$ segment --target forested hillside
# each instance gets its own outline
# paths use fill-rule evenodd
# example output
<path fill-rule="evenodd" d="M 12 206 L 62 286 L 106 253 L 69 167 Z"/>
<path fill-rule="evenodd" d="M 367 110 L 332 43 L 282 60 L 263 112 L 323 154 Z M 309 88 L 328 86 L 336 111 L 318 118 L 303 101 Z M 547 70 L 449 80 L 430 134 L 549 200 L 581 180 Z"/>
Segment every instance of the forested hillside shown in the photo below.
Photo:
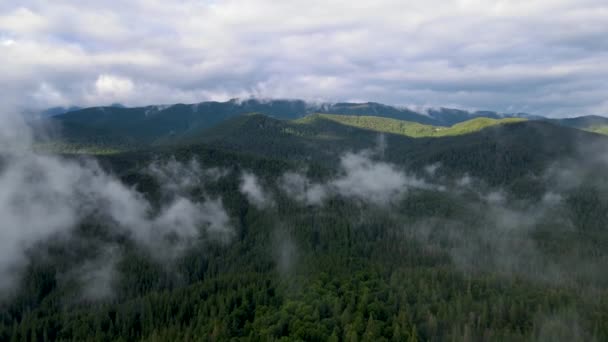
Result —
<path fill-rule="evenodd" d="M 29 190 L 40 201 L 63 199 L 58 211 L 72 218 L 41 239 L 23 243 L 25 250 L 10 267 L 19 276 L 1 283 L 0 340 L 15 341 L 85 340 L 316 341 L 599 341 L 608 340 L 608 276 L 604 271 L 608 256 L 608 157 L 608 138 L 544 121 L 480 118 L 443 128 L 372 116 L 312 115 L 295 121 L 281 120 L 261 114 L 239 115 L 211 125 L 212 119 L 193 126 L 178 120 L 141 126 L 133 122 L 154 114 L 117 108 L 112 114 L 94 113 L 61 118 L 67 126 L 53 142 L 58 149 L 51 153 L 41 141 L 35 154 L 7 156 L 2 171 L 13 175 L 14 186 Z M 68 183 L 72 193 L 48 191 L 47 185 Z M 170 139 L 156 128 L 180 130 L 179 138 Z M 82 130 L 96 121 L 100 131 Z M 21 164 L 41 173 L 22 173 Z M 49 213 L 46 222 L 53 225 L 56 215 Z M 76 142 L 95 151 L 78 150 Z"/>
<path fill-rule="evenodd" d="M 0 0 L 0 342 L 102 341 L 169 342 L 608 342 L 608 4 L 608 0 L 519 0 L 481 1 L 462 0 L 284 1 L 260 0 L 54 0 Z"/>
<path fill-rule="evenodd" d="M 447 108 L 429 109 L 425 112 L 416 112 L 406 108 L 400 108 L 374 103 L 308 103 L 298 100 L 272 100 L 264 101 L 252 99 L 242 101 L 234 99 L 226 102 L 204 102 L 196 104 L 181 104 L 127 108 L 122 106 L 83 108 L 74 108 L 67 110 L 55 109 L 49 111 L 60 113 L 50 117 L 46 112 L 42 114 L 44 123 L 54 134 L 47 134 L 40 139 L 37 147 L 41 150 L 59 152 L 104 154 L 119 151 L 138 150 L 152 146 L 187 144 L 208 139 L 207 135 L 217 135 L 216 128 L 247 120 L 242 117 L 254 114 L 264 115 L 272 119 L 284 121 L 285 129 L 301 135 L 310 130 L 302 125 L 313 127 L 325 125 L 324 121 L 334 121 L 340 124 L 378 132 L 399 134 L 415 138 L 435 137 L 473 133 L 491 126 L 528 120 L 550 122 L 555 124 L 605 135 L 608 125 L 603 117 L 587 116 L 565 119 L 551 119 L 523 113 L 509 114 L 486 111 L 472 112 Z"/>

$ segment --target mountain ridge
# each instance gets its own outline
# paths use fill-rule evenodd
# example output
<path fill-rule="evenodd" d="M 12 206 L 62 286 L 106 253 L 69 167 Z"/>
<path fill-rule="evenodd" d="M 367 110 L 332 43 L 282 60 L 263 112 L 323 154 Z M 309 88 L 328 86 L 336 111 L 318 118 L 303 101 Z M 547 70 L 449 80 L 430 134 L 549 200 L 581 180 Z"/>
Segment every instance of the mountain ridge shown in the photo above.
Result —
<path fill-rule="evenodd" d="M 429 110 L 424 115 L 405 108 L 399 108 L 371 102 L 359 103 L 314 104 L 299 100 L 271 100 L 265 101 L 252 99 L 240 101 L 234 99 L 226 102 L 203 102 L 196 104 L 153 105 L 142 107 L 126 107 L 117 105 L 79 109 L 43 119 L 50 121 L 60 134 L 58 141 L 59 150 L 69 149 L 79 151 L 89 145 L 104 151 L 139 148 L 146 146 L 179 143 L 196 140 L 198 135 L 206 136 L 210 130 L 245 114 L 258 113 L 271 118 L 287 122 L 300 123 L 320 115 L 327 119 L 332 119 L 335 123 L 385 133 L 397 133 L 415 138 L 443 136 L 476 132 L 489 126 L 523 120 L 542 121 L 569 128 L 578 129 L 601 134 L 608 134 L 608 118 L 592 116 L 564 119 L 548 119 L 523 113 L 513 114 L 501 114 L 489 111 L 468 112 L 460 110 L 444 108 Z"/>
<path fill-rule="evenodd" d="M 147 115 L 172 113 L 178 108 L 187 109 L 194 113 L 221 112 L 231 116 L 254 112 L 260 112 L 281 119 L 297 119 L 307 115 L 316 113 L 329 114 L 377 116 L 440 126 L 450 126 L 457 123 L 479 117 L 498 119 L 503 118 L 523 118 L 531 120 L 547 120 L 560 122 L 567 126 L 571 125 L 572 120 L 583 118 L 604 118 L 603 116 L 593 115 L 583 115 L 564 118 L 553 118 L 527 113 L 506 113 L 488 110 L 480 110 L 472 111 L 445 107 L 431 108 L 424 110 L 414 110 L 407 107 L 388 105 L 375 102 L 332 102 L 315 103 L 297 99 L 248 99 L 244 100 L 232 99 L 224 102 L 208 101 L 188 104 L 182 103 L 128 107 L 116 103 L 108 106 L 78 107 L 65 108 L 61 107 L 50 108 L 41 112 L 46 116 L 56 117 L 77 115 L 95 109 L 102 111 L 108 111 L 124 109 L 128 111 L 138 112 L 143 111 Z"/>

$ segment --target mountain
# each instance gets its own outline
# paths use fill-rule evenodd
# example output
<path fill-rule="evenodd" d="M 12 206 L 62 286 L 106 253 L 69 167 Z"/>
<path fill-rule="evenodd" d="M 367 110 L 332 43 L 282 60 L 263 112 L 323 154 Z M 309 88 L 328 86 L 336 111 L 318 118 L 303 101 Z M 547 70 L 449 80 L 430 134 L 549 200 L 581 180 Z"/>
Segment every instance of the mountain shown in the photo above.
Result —
<path fill-rule="evenodd" d="M 608 117 L 589 115 L 591 116 L 583 116 L 571 118 L 559 119 L 551 120 L 558 124 L 563 126 L 575 128 L 587 131 L 601 134 L 608 135 Z"/>
<path fill-rule="evenodd" d="M 226 102 L 205 102 L 197 104 L 179 104 L 164 106 L 152 106 L 129 108 L 118 106 L 87 108 L 52 117 L 52 121 L 63 131 L 64 136 L 80 142 L 92 136 L 98 138 L 134 145 L 161 143 L 217 124 L 229 118 L 248 113 L 262 111 L 268 115 L 284 119 L 292 119 L 306 114 L 306 104 L 302 101 L 287 101 L 280 100 L 268 102 L 254 100 L 240 101 L 233 100 Z"/>
<path fill-rule="evenodd" d="M 355 122 L 354 116 L 367 117 L 358 121 L 376 117 L 408 122 L 411 129 L 417 128 L 419 136 L 425 136 L 436 130 L 436 136 L 459 130 L 475 130 L 486 126 L 494 120 L 514 119 L 547 120 L 544 118 L 523 113 L 505 114 L 488 111 L 479 111 L 473 112 L 444 108 L 429 110 L 423 114 L 404 108 L 400 108 L 371 102 L 365 103 L 337 103 L 313 104 L 298 100 L 269 100 L 265 101 L 256 99 L 240 100 L 235 99 L 225 102 L 204 102 L 196 104 L 181 104 L 127 108 L 121 105 L 80 109 L 53 109 L 48 112 L 53 114 L 50 119 L 72 143 L 79 144 L 94 140 L 96 144 L 135 146 L 167 143 L 193 136 L 230 118 L 251 113 L 258 113 L 282 120 L 293 120 L 300 119 L 312 114 L 333 114 L 331 118 L 338 120 L 338 115 L 346 117 L 341 121 Z M 608 131 L 602 117 L 582 117 L 577 119 L 568 119 L 553 121 L 558 124 L 600 133 Z M 450 129 L 443 129 L 474 119 L 485 119 Z M 474 124 L 481 127 L 474 128 Z M 416 126 L 412 124 L 427 125 Z"/>
<path fill-rule="evenodd" d="M 82 109 L 81 107 L 73 106 L 68 107 L 53 107 L 42 110 L 34 110 L 28 109 L 29 110 L 24 110 L 20 113 L 29 121 L 33 121 L 41 119 L 45 119 L 50 117 L 55 116 Z"/>
<path fill-rule="evenodd" d="M 403 120 L 432 125 L 435 124 L 440 124 L 440 122 L 426 115 L 412 111 L 406 108 L 399 108 L 372 102 L 368 102 L 366 103 L 346 103 L 324 104 L 314 108 L 315 112 L 329 114 L 351 115 L 368 116 L 375 116 Z"/>
<path fill-rule="evenodd" d="M 343 145 L 344 140 L 353 147 L 361 145 L 361 136 L 382 133 L 398 134 L 413 138 L 432 137 L 467 134 L 495 125 L 512 123 L 524 120 L 515 118 L 499 119 L 477 118 L 450 126 L 433 126 L 414 122 L 381 117 L 331 114 L 311 114 L 295 120 L 280 120 L 265 114 L 229 115 L 221 116 L 189 111 L 193 108 L 181 104 L 162 109 L 162 115 L 157 112 L 147 114 L 138 109 L 116 108 L 112 110 L 96 108 L 66 115 L 57 118 L 61 124 L 62 144 L 53 148 L 78 151 L 95 146 L 100 154 L 117 149 L 140 149 L 146 146 L 156 146 L 178 144 L 206 143 L 217 141 L 224 143 L 236 140 L 244 142 L 246 149 L 256 145 L 265 146 L 288 146 L 296 141 L 311 139 L 317 143 L 321 141 L 335 141 L 338 147 Z M 274 142 L 270 144 L 264 140 L 268 137 L 275 139 L 288 139 L 285 143 Z M 300 152 L 306 150 L 302 144 Z M 376 137 L 370 137 L 371 141 L 375 141 Z M 253 131 L 256 135 L 250 136 Z"/>
<path fill-rule="evenodd" d="M 0 340 L 188 341 L 192 340 L 227 341 L 421 341 L 601 341 L 608 340 L 608 275 L 604 272 L 608 253 L 608 180 L 607 137 L 583 129 L 605 124 L 601 118 L 579 118 L 565 121 L 533 120 L 522 115 L 505 116 L 482 112 L 475 118 L 463 111 L 451 125 L 447 111 L 423 124 L 407 111 L 371 104 L 312 105 L 296 101 L 231 101 L 220 103 L 124 108 L 120 106 L 82 109 L 49 118 L 63 131 L 55 142 L 60 153 L 13 155 L 2 162 L 1 182 L 5 187 L 3 212 L 15 216 L 9 231 L 21 237 L 12 249 L 20 259 L 6 274 L 14 275 L 15 288 L 0 299 Z M 54 224 L 57 229 L 28 244 L 30 222 L 41 228 Z"/>
<path fill-rule="evenodd" d="M 495 119 L 477 118 L 448 128 L 428 126 L 391 119 L 380 118 L 317 114 L 293 121 L 278 120 L 259 114 L 254 114 L 231 119 L 198 135 L 193 139 L 180 142 L 185 145 L 200 144 L 257 156 L 271 156 L 282 159 L 300 162 L 313 161 L 335 167 L 343 150 L 375 149 L 380 133 L 384 134 L 386 142 L 384 157 L 391 162 L 415 170 L 423 170 L 426 166 L 440 163 L 446 176 L 456 177 L 468 174 L 492 184 L 510 185 L 537 177 L 556 160 L 563 158 L 580 158 L 584 153 L 584 146 L 595 146 L 607 141 L 605 137 L 543 121 L 529 121 L 521 119 Z"/>
<path fill-rule="evenodd" d="M 531 120 L 540 120 L 545 118 L 541 116 L 524 113 L 500 113 L 492 111 L 476 111 L 472 112 L 463 110 L 447 108 L 441 108 L 437 109 L 431 109 L 427 110 L 428 115 L 443 125 L 449 126 L 476 118 L 489 118 L 493 119 L 514 118 L 519 118 Z"/>
<path fill-rule="evenodd" d="M 206 102 L 188 105 L 152 106 L 129 108 L 120 106 L 87 108 L 58 115 L 50 118 L 61 134 L 61 138 L 52 141 L 43 148 L 59 151 L 95 151 L 102 153 L 171 144 L 207 143 L 211 141 L 220 141 L 224 144 L 236 138 L 250 137 L 252 145 L 268 146 L 263 141 L 270 131 L 259 132 L 252 121 L 257 120 L 274 127 L 273 138 L 282 137 L 288 140 L 287 147 L 296 140 L 336 141 L 339 146 L 341 141 L 346 141 L 354 147 L 362 145 L 352 136 L 361 136 L 363 131 L 399 134 L 412 138 L 438 137 L 473 133 L 494 125 L 498 125 L 539 118 L 525 114 L 499 114 L 486 111 L 470 112 L 444 108 L 428 111 L 428 115 L 417 114 L 411 111 L 374 103 L 344 103 L 316 105 L 297 100 L 275 100 L 263 101 L 251 99 L 243 101 L 233 100 L 225 102 Z M 590 116 L 577 118 L 545 121 L 562 126 L 601 133 L 608 119 Z M 258 113 L 269 118 L 264 120 L 259 116 L 242 117 L 252 113 Z M 251 137 L 249 132 L 257 132 L 261 136 Z M 220 132 L 232 132 L 227 135 Z M 302 142 L 302 146 L 311 144 Z"/>
<path fill-rule="evenodd" d="M 427 137 L 437 137 L 455 135 L 460 135 L 475 132 L 490 126 L 524 121 L 526 119 L 512 118 L 502 118 L 496 119 L 480 117 L 460 122 L 448 127 L 427 125 L 414 122 L 386 118 L 373 116 L 352 116 L 344 115 L 316 114 L 294 121 L 300 123 L 309 123 L 316 120 L 331 120 L 347 126 L 352 126 L 384 133 L 394 133 L 416 138 Z"/>
<path fill-rule="evenodd" d="M 59 115 L 79 110 L 83 108 L 76 106 L 71 106 L 69 107 L 55 107 L 44 110 L 39 113 L 43 117 L 47 117 Z"/>
<path fill-rule="evenodd" d="M 472 112 L 456 109 L 440 108 L 438 109 L 432 109 L 428 110 L 428 115 L 438 121 L 446 125 L 453 125 L 457 123 L 469 120 L 473 118 L 482 117 L 497 119 L 501 118 L 497 113 L 493 112 L 478 112 L 470 113 Z"/>

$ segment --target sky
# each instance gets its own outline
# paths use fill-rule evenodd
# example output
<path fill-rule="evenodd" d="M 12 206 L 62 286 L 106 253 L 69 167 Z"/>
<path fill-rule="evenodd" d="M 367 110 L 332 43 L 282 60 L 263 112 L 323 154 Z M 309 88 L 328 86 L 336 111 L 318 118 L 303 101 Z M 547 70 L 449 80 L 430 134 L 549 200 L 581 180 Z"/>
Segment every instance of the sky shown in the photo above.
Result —
<path fill-rule="evenodd" d="M 154 104 L 187 103 L 235 98 L 297 98 L 315 102 L 370 101 L 421 108 L 445 106 L 466 109 L 484 109 L 505 112 L 524 112 L 556 117 L 594 114 L 608 116 L 608 0 L 368 0 L 178 0 L 174 1 L 152 0 L 0 0 L 0 99 L 3 104 L 23 108 L 45 108 L 57 106 L 90 106 L 120 103 L 131 106 Z"/>

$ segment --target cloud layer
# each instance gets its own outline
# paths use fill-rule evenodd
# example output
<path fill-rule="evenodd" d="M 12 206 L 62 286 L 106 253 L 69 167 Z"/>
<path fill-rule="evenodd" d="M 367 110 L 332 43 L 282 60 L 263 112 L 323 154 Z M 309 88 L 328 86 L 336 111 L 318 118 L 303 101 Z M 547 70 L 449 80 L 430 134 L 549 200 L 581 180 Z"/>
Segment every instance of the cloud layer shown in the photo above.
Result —
<path fill-rule="evenodd" d="M 279 3 L 269 0 L 181 1 L 177 4 L 155 0 L 109 1 L 77 1 L 7 0 L 0 4 L 0 83 L 4 96 L 16 98 L 21 106 L 96 105 L 117 102 L 133 105 L 214 100 L 248 96 L 302 98 L 310 100 L 371 100 L 392 104 L 431 106 L 449 106 L 562 116 L 580 114 L 608 114 L 608 102 L 605 98 L 608 49 L 608 4 L 603 0 L 480 1 L 475 0 L 431 1 L 408 1 L 382 0 L 371 2 L 300 0 Z"/>

